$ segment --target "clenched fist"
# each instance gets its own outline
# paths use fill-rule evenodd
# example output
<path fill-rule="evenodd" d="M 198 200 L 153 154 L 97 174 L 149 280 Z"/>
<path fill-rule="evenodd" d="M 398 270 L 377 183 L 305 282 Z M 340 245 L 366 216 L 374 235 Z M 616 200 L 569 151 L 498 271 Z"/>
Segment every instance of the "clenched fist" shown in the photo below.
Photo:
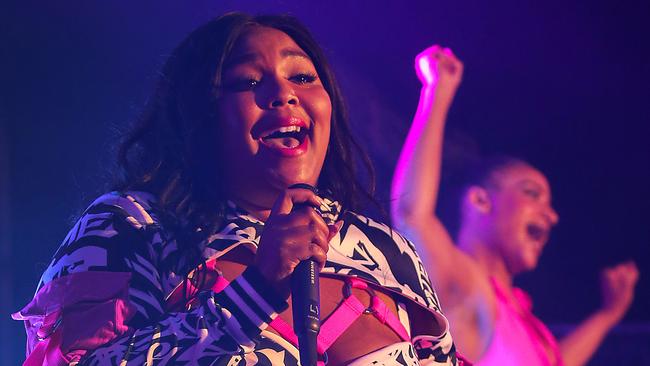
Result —
<path fill-rule="evenodd" d="M 443 96 L 453 97 L 461 81 L 463 73 L 463 64 L 453 53 L 449 48 L 443 48 L 437 45 L 434 45 L 426 49 L 416 56 L 415 63 L 416 72 L 424 88 L 435 88 L 436 99 Z"/>
<path fill-rule="evenodd" d="M 634 297 L 634 291 L 639 275 L 638 268 L 634 262 L 630 261 L 602 270 L 601 278 L 602 310 L 611 316 L 615 322 L 618 322 L 624 315 L 631 304 Z"/>

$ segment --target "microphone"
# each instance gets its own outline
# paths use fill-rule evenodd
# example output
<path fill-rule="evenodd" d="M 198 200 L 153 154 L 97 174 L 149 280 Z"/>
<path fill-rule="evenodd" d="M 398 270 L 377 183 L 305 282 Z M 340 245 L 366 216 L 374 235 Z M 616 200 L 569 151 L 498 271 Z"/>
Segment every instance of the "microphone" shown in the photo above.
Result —
<path fill-rule="evenodd" d="M 298 346 L 301 366 L 316 366 L 318 357 L 317 346 L 317 339 L 320 328 L 320 301 L 319 278 L 319 267 L 317 262 L 311 259 L 300 261 L 291 276 L 290 283 L 291 290 L 293 323 L 294 331 L 298 339 Z M 299 188 L 308 189 L 317 194 L 316 188 L 308 184 L 302 183 L 291 185 L 289 188 Z M 303 203 L 294 205 L 294 208 L 305 206 L 306 204 Z M 320 213 L 319 208 L 315 207 L 316 211 Z"/>

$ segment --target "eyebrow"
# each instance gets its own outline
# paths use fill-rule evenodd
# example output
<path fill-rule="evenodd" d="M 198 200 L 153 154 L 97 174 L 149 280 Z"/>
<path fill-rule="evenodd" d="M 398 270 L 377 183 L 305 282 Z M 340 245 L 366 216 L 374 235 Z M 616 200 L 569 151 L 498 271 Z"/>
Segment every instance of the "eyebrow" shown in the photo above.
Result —
<path fill-rule="evenodd" d="M 518 185 L 523 186 L 527 186 L 531 185 L 539 189 L 544 190 L 544 186 L 536 181 L 531 179 L 526 178 L 521 180 L 518 183 Z"/>
<path fill-rule="evenodd" d="M 246 53 L 229 58 L 224 65 L 224 70 L 241 64 L 252 63 L 257 61 L 262 58 L 259 53 L 252 52 L 250 53 Z M 280 51 L 281 58 L 296 57 L 302 58 L 311 62 L 311 58 L 303 51 L 299 49 L 293 48 L 285 48 Z"/>
<path fill-rule="evenodd" d="M 533 186 L 534 189 L 536 189 L 545 194 L 549 196 L 549 200 L 551 196 L 551 192 L 549 188 L 548 188 L 544 185 L 536 181 L 531 179 L 526 178 L 520 181 L 519 181 L 518 185 L 522 188 L 524 188 L 528 186 Z"/>

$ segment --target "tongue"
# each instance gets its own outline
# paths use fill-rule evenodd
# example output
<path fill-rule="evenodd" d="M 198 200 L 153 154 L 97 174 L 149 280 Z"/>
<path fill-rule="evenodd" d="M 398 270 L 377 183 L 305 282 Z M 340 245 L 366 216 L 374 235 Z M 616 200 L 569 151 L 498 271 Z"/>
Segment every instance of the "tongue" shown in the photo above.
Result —
<path fill-rule="evenodd" d="M 265 144 L 266 144 L 271 147 L 276 148 L 295 148 L 299 146 L 300 142 L 298 139 L 291 137 L 283 137 L 279 138 L 270 138 L 264 139 Z"/>

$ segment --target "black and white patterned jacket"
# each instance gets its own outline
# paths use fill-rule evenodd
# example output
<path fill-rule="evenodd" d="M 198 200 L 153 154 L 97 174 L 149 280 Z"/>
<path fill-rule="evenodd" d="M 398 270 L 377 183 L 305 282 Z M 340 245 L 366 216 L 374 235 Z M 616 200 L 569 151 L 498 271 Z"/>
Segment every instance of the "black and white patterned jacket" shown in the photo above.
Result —
<path fill-rule="evenodd" d="M 123 330 L 98 347 L 79 353 L 79 358 L 68 348 L 70 364 L 90 365 L 297 365 L 295 354 L 287 350 L 287 343 L 274 340 L 263 332 L 270 321 L 287 307 L 286 300 L 279 297 L 265 286 L 265 279 L 251 266 L 219 293 L 208 291 L 201 293 L 199 305 L 186 312 L 166 312 L 165 299 L 184 278 L 184 273 L 176 273 L 180 259 L 173 235 L 161 226 L 154 197 L 143 192 L 111 193 L 103 195 L 91 204 L 65 238 L 42 277 L 36 296 L 41 302 L 61 305 L 61 301 L 47 298 L 48 293 L 42 293 L 48 284 L 75 274 L 92 272 L 128 274 L 128 305 L 132 310 L 115 319 L 125 318 Z M 322 273 L 331 276 L 355 276 L 398 293 L 429 310 L 435 319 L 443 319 L 438 300 L 423 265 L 416 253 L 413 244 L 384 224 L 351 212 L 340 214 L 345 225 L 331 241 L 326 265 Z M 231 206 L 231 210 L 222 226 L 202 243 L 204 258 L 215 258 L 236 245 L 257 245 L 263 232 L 264 223 Z M 457 361 L 451 335 L 446 332 L 414 343 L 419 364 L 436 365 L 455 365 Z M 332 219 L 336 219 L 338 204 L 328 200 L 331 210 Z M 62 329 L 66 327 L 64 315 Z"/>

